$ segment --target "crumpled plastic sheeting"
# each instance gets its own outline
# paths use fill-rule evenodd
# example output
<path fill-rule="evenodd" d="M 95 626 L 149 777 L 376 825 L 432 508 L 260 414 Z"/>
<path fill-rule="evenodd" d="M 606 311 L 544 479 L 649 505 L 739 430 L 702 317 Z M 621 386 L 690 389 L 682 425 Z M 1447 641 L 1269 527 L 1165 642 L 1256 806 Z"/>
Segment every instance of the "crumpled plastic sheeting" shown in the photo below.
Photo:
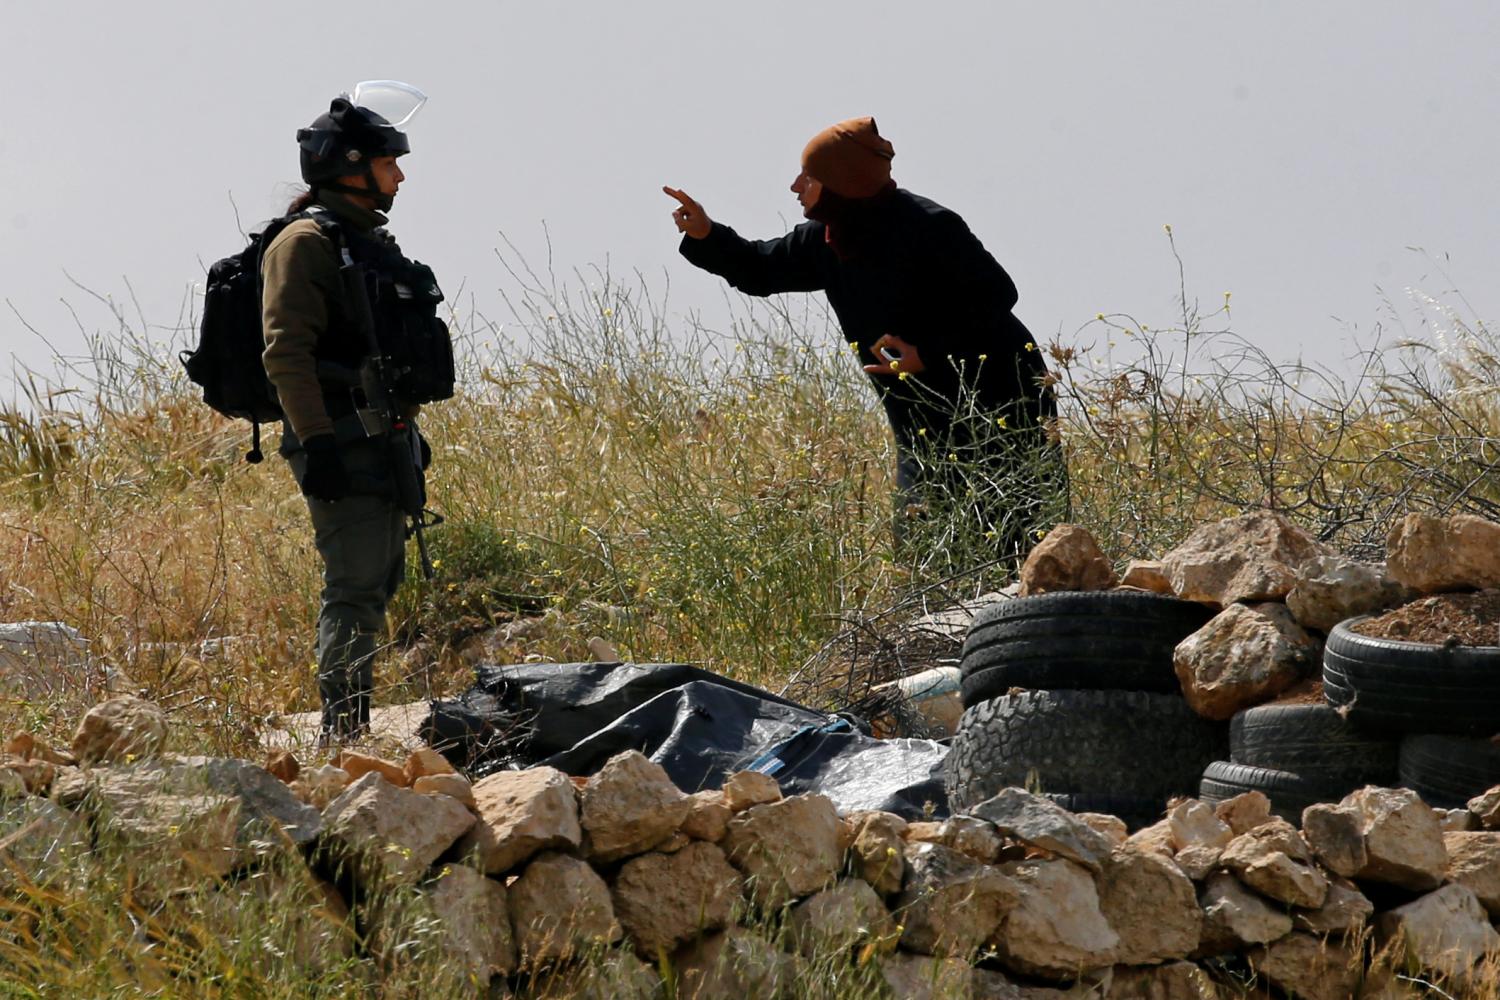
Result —
<path fill-rule="evenodd" d="M 615 754 L 634 748 L 661 765 L 684 792 L 719 787 L 730 774 L 748 767 L 774 774 L 786 795 L 815 791 L 828 796 L 839 810 L 884 809 L 914 820 L 948 815 L 941 770 L 948 747 L 934 741 L 913 739 L 878 740 L 861 733 L 842 718 L 825 715 L 756 688 L 686 665 L 610 664 L 529 664 L 510 667 L 482 667 L 477 684 L 458 702 L 435 702 L 427 728 L 429 742 L 474 771 L 545 764 L 575 775 L 591 775 Z M 456 754 L 454 733 L 511 726 L 523 715 L 529 718 L 524 737 L 507 745 L 504 761 L 492 760 L 472 740 Z M 449 745 L 438 742 L 446 732 Z"/>

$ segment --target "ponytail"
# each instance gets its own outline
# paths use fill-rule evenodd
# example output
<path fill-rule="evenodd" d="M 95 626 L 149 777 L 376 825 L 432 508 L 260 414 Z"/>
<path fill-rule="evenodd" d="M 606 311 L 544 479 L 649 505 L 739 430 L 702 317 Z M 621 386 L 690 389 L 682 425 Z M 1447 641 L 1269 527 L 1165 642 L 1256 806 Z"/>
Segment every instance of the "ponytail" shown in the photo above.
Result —
<path fill-rule="evenodd" d="M 317 188 L 311 188 L 296 196 L 289 205 L 285 214 L 293 215 L 301 212 L 317 202 Z"/>

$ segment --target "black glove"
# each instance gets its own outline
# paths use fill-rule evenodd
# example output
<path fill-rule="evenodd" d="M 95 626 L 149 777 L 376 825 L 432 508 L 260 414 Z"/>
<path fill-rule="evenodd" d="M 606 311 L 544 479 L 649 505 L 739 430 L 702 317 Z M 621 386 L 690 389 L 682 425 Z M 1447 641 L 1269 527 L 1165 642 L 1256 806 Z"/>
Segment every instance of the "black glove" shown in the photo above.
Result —
<path fill-rule="evenodd" d="M 420 451 L 420 468 L 425 472 L 430 466 L 432 461 L 433 455 L 431 447 L 428 441 L 419 433 L 417 437 Z"/>
<path fill-rule="evenodd" d="M 335 438 L 332 434 L 320 434 L 303 442 L 306 458 L 306 468 L 300 485 L 303 495 L 326 502 L 335 502 L 348 496 L 350 491 L 349 476 L 341 457 Z"/>

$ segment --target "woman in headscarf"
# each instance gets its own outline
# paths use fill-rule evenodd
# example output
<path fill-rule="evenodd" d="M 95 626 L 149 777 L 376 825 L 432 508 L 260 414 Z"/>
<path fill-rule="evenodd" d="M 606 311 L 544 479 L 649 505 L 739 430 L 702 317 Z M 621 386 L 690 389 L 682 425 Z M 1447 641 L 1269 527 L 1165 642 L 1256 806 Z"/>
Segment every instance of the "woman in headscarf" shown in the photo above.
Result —
<path fill-rule="evenodd" d="M 1019 297 L 1014 282 L 955 212 L 897 186 L 891 178 L 892 144 L 880 135 L 872 117 L 839 122 L 814 136 L 803 151 L 800 171 L 791 185 L 807 220 L 779 239 L 752 242 L 711 217 L 683 190 L 663 189 L 679 203 L 673 214 L 685 258 L 749 295 L 823 291 L 876 389 L 892 426 L 898 450 L 898 484 L 905 511 L 972 519 L 1002 559 L 1023 557 L 1042 518 L 1061 516 L 1066 507 L 1066 479 L 1056 441 L 1049 441 L 1056 410 L 1042 354 L 1031 334 L 1012 311 Z M 906 532 L 898 514 L 898 543 Z"/>

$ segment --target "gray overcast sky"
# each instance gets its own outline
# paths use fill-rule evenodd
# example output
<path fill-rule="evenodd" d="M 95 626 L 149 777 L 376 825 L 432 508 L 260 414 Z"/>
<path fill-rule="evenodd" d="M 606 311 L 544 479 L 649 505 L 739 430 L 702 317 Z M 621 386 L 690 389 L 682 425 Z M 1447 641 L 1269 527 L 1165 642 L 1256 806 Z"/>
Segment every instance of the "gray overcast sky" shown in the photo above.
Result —
<path fill-rule="evenodd" d="M 359 79 L 396 78 L 421 86 L 433 98 L 410 130 L 414 150 L 391 226 L 409 253 L 433 265 L 450 293 L 464 284 L 480 309 L 500 319 L 499 231 L 540 262 L 546 221 L 559 270 L 608 260 L 616 272 L 671 273 L 674 307 L 722 310 L 721 283 L 681 262 L 661 183 L 680 185 L 747 236 L 772 236 L 798 216 L 788 185 L 805 139 L 832 120 L 869 112 L 896 146 L 896 180 L 958 211 L 1018 281 L 1021 316 L 1040 338 L 1072 334 L 1098 311 L 1131 311 L 1148 323 L 1169 321 L 1177 277 L 1160 226 L 1173 224 L 1193 289 L 1207 304 L 1233 289 L 1235 331 L 1277 355 L 1336 361 L 1353 326 L 1367 332 L 1382 311 L 1377 285 L 1398 300 L 1409 285 L 1440 294 L 1447 285 L 1410 246 L 1449 256 L 1448 273 L 1481 315 L 1496 316 L 1496 122 L 1500 120 L 1500 6 L 1490 2 L 1166 2 L 1113 4 L 840 0 L 573 2 L 315 3 L 88 2 L 1 0 L 0 295 L 65 352 L 83 343 L 62 300 L 76 305 L 90 329 L 108 328 L 107 316 L 62 275 L 122 299 L 129 278 L 152 324 L 173 324 L 200 266 L 239 247 L 231 194 L 247 224 L 280 211 L 297 176 L 293 132 Z M 0 316 L 6 350 L 36 366 L 49 354 L 7 308 Z"/>

